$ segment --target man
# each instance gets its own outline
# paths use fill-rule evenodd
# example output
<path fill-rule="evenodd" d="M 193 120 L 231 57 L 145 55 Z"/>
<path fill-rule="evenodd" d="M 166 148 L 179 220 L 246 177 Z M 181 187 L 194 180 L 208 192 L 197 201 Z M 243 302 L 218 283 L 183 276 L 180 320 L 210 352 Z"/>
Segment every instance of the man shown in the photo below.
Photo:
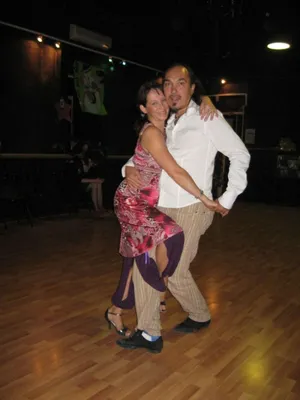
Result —
<path fill-rule="evenodd" d="M 246 173 L 249 166 L 250 156 L 244 144 L 219 111 L 218 118 L 207 120 L 199 118 L 199 107 L 192 98 L 195 94 L 197 89 L 197 79 L 192 70 L 188 66 L 177 64 L 169 68 L 165 74 L 163 84 L 165 96 L 173 114 L 169 119 L 166 130 L 168 150 L 180 166 L 184 168 L 208 197 L 212 196 L 212 185 L 215 157 L 219 151 L 229 158 L 230 164 L 228 178 L 228 185 L 225 191 L 217 201 L 217 212 L 224 216 L 228 214 L 239 194 L 243 192 L 247 185 L 247 177 Z M 163 171 L 160 180 L 160 188 L 159 209 L 172 218 L 184 229 L 185 243 L 180 262 L 174 274 L 168 280 L 168 288 L 188 314 L 187 319 L 175 327 L 175 331 L 186 333 L 194 332 L 208 326 L 211 320 L 209 309 L 190 272 L 190 265 L 197 253 L 200 236 L 204 234 L 212 223 L 214 212 L 209 210 L 198 200 L 182 189 Z M 143 347 L 153 352 L 160 352 L 163 346 L 163 342 L 160 333 L 160 322 L 157 293 L 145 283 L 135 267 L 133 274 L 134 284 L 140 288 L 135 294 L 138 323 L 138 331 L 130 338 L 117 341 L 119 345 L 125 348 L 132 348 Z M 126 179 L 134 186 L 139 184 L 138 172 L 133 168 L 130 159 L 126 166 Z M 124 166 L 122 172 L 124 177 Z"/>

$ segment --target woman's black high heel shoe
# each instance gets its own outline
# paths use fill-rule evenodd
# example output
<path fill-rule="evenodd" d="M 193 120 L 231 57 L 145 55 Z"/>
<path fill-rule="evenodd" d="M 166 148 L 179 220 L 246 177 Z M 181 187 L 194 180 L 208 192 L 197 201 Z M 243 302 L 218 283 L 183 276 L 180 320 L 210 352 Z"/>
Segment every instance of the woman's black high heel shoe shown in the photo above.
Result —
<path fill-rule="evenodd" d="M 123 329 L 119 330 L 117 328 L 114 322 L 112 321 L 108 318 L 108 314 L 114 315 L 121 316 L 122 314 L 110 312 L 108 308 L 105 312 L 104 316 L 106 320 L 108 323 L 108 328 L 111 329 L 111 325 L 113 325 L 116 331 L 120 336 L 124 336 L 124 337 L 128 336 L 125 334 L 128 332 L 128 328 L 124 326 Z"/>

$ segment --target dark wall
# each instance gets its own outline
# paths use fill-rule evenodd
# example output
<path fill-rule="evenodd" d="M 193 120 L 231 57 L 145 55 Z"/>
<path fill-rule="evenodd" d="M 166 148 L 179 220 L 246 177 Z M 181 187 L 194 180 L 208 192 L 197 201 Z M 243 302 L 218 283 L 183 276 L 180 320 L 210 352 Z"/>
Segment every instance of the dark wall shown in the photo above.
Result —
<path fill-rule="evenodd" d="M 113 72 L 107 56 L 100 56 L 90 52 L 63 45 L 61 50 L 56 49 L 53 42 L 47 41 L 42 44 L 38 44 L 35 37 L 2 27 L 0 31 L 0 40 L 2 52 L 1 68 L 2 84 L 0 95 L 2 128 L 0 130 L 0 138 L 5 152 L 28 152 L 51 151 L 51 146 L 59 137 L 57 118 L 54 105 L 61 95 L 74 95 L 74 137 L 104 142 L 110 154 L 132 154 L 136 139 L 133 124 L 138 114 L 135 105 L 137 89 L 145 80 L 156 76 L 155 71 L 129 64 L 123 67 L 118 59 L 114 61 Z M 256 128 L 256 145 L 263 147 L 276 147 L 281 136 L 289 136 L 296 142 L 299 149 L 300 135 L 298 124 L 298 112 L 300 81 L 286 72 L 280 73 L 285 60 L 282 55 L 281 64 L 274 62 L 273 58 L 258 77 L 243 78 L 247 82 L 248 98 L 248 106 L 246 110 L 246 127 Z M 75 60 L 102 66 L 105 73 L 104 90 L 104 103 L 108 113 L 105 117 L 96 116 L 81 112 L 73 82 L 68 75 L 73 73 L 73 64 Z M 208 76 L 204 81 L 209 92 L 215 92 L 221 88 L 212 84 L 212 78 Z M 236 77 L 232 77 L 233 83 Z"/>
<path fill-rule="evenodd" d="M 65 45 L 59 50 L 55 48 L 54 41 L 45 40 L 42 44 L 38 43 L 35 36 L 24 34 L 15 30 L 1 27 L 0 36 L 3 57 L 0 65 L 3 84 L 0 96 L 2 126 L 6 127 L 1 129 L 0 138 L 3 152 L 47 152 L 52 151 L 52 145 L 61 139 L 55 104 L 62 95 L 66 99 L 71 94 L 74 99 L 74 137 L 85 140 L 102 141 L 111 153 L 126 154 L 131 153 L 135 144 L 136 136 L 133 130 L 133 124 L 137 116 L 135 105 L 136 95 L 139 85 L 146 80 L 156 76 L 156 72 L 129 64 L 122 66 L 119 60 L 109 64 L 108 56 L 102 56 Z M 98 116 L 81 112 L 73 80 L 67 76 L 73 75 L 73 64 L 75 60 L 89 64 L 103 67 L 105 74 L 104 90 L 105 94 L 104 102 L 107 112 L 107 116 Z"/>
<path fill-rule="evenodd" d="M 209 92 L 214 94 L 219 93 L 247 93 L 248 97 L 248 104 L 245 110 L 245 128 L 252 128 L 256 129 L 255 142 L 255 146 L 260 147 L 277 147 L 281 137 L 290 137 L 296 144 L 300 151 L 300 130 L 298 122 L 298 117 L 300 82 L 296 79 L 293 79 L 289 74 L 285 74 L 283 77 L 270 72 L 270 76 L 261 76 L 238 80 L 229 78 L 223 87 L 218 80 L 211 81 L 209 85 Z M 222 110 L 230 110 L 232 105 L 232 110 L 239 109 L 243 102 L 243 97 L 233 98 L 220 98 L 219 103 L 215 103 L 217 107 Z"/>
<path fill-rule="evenodd" d="M 299 80 L 291 78 L 287 73 L 284 77 L 257 78 L 249 80 L 249 104 L 247 110 L 247 126 L 256 128 L 256 142 L 259 147 L 272 147 L 277 146 L 281 137 L 290 137 L 296 144 L 300 151 L 300 129 L 298 121 L 299 98 L 300 84 Z"/>
<path fill-rule="evenodd" d="M 133 127 L 134 122 L 137 117 L 136 100 L 136 95 L 139 87 L 145 80 L 154 78 L 157 72 L 128 63 L 124 67 L 121 63 L 121 60 L 115 60 L 111 64 L 108 57 L 95 54 L 72 47 L 67 46 L 63 48 L 62 59 L 62 86 L 69 94 L 73 95 L 74 101 L 74 136 L 78 138 L 101 140 L 105 145 L 111 154 L 127 154 L 132 152 L 136 141 L 136 137 Z M 103 68 L 104 74 L 104 104 L 107 112 L 107 116 L 96 116 L 81 111 L 74 85 L 73 79 L 66 78 L 73 73 L 73 65 L 74 61 L 80 61 L 89 65 L 95 65 Z"/>
<path fill-rule="evenodd" d="M 44 43 L 40 44 L 33 38 L 18 34 L 11 30 L 0 28 L 2 58 L 0 66 L 2 81 L 0 98 L 1 104 L 1 118 L 2 126 L 0 136 L 5 152 L 33 152 L 48 149 L 57 128 L 54 105 L 60 90 L 60 64 L 61 52 L 51 44 Z"/>

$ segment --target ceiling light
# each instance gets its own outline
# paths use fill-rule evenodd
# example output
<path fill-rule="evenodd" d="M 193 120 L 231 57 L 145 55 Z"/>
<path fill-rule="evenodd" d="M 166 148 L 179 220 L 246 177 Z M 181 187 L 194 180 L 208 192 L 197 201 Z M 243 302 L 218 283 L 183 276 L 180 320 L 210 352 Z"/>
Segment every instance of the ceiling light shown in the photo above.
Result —
<path fill-rule="evenodd" d="M 272 42 L 267 45 L 267 46 L 269 49 L 276 50 L 285 50 L 290 48 L 290 44 L 286 42 Z"/>

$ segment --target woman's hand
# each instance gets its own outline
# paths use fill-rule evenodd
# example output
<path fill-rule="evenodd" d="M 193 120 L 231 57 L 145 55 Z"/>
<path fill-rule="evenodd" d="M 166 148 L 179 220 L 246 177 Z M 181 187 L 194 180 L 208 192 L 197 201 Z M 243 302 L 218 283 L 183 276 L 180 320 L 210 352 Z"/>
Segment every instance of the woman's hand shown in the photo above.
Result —
<path fill-rule="evenodd" d="M 212 121 L 214 117 L 218 117 L 218 112 L 216 108 L 208 96 L 203 96 L 199 111 L 200 111 L 200 117 L 206 121 L 210 118 Z"/>
<path fill-rule="evenodd" d="M 201 201 L 206 207 L 207 208 L 212 211 L 216 211 L 217 207 L 218 207 L 218 203 L 215 201 L 210 199 L 205 195 L 204 194 L 200 196 L 200 199 Z"/>

